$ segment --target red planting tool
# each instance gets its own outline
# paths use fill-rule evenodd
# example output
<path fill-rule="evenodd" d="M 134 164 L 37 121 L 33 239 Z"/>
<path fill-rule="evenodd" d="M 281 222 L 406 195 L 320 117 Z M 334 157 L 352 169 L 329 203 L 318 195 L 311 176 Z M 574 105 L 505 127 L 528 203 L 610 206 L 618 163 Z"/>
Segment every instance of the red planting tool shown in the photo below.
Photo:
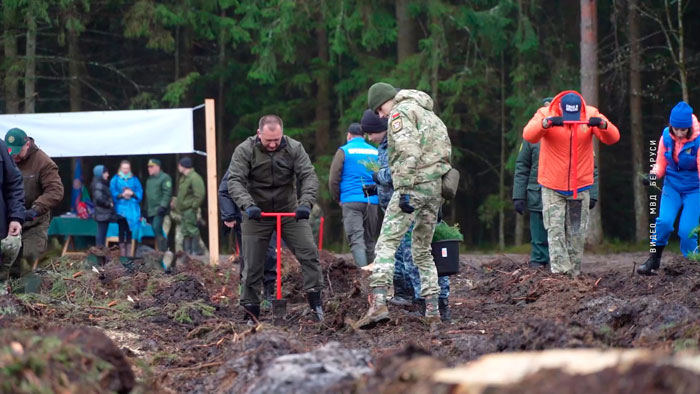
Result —
<path fill-rule="evenodd" d="M 579 125 L 587 125 L 589 121 L 563 121 L 563 125 L 570 125 L 575 126 L 571 128 L 572 132 L 572 167 L 574 173 L 570 174 L 573 181 L 573 198 L 576 199 L 578 186 L 577 179 L 577 164 L 578 160 L 577 141 L 577 133 Z"/>
<path fill-rule="evenodd" d="M 282 321 L 286 315 L 286 300 L 282 299 L 281 286 L 281 253 L 282 245 L 281 247 L 282 235 L 282 217 L 294 217 L 296 213 L 268 213 L 264 212 L 260 215 L 263 217 L 272 217 L 276 218 L 276 274 L 277 272 L 276 281 L 276 299 L 272 301 L 272 310 L 275 321 Z"/>

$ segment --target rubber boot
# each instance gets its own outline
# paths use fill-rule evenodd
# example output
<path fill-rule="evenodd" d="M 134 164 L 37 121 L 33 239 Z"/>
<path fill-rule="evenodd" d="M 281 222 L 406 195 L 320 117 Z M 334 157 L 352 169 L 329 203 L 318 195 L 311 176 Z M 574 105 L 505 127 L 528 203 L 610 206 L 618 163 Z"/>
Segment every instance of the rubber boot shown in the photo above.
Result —
<path fill-rule="evenodd" d="M 431 324 L 435 323 L 439 323 L 441 320 L 439 308 L 437 295 L 433 295 L 425 297 L 426 310 L 425 308 L 425 317 L 427 322 Z"/>
<path fill-rule="evenodd" d="M 366 314 L 357 322 L 357 326 L 361 329 L 369 329 L 374 328 L 377 324 L 386 322 L 390 320 L 389 312 L 386 303 L 387 287 L 376 287 L 372 289 L 372 293 L 370 296 L 370 306 Z"/>
<path fill-rule="evenodd" d="M 127 244 L 123 242 L 120 242 L 119 244 L 120 256 L 125 257 L 127 257 Z"/>
<path fill-rule="evenodd" d="M 447 298 L 438 298 L 438 305 L 440 316 L 442 322 L 450 322 L 451 320 L 451 312 L 449 304 L 449 299 Z"/>
<path fill-rule="evenodd" d="M 364 248 L 355 248 L 350 252 L 352 253 L 355 264 L 360 268 L 367 266 L 368 264 L 366 252 Z"/>
<path fill-rule="evenodd" d="M 247 304 L 243 305 L 244 310 L 243 320 L 248 322 L 250 324 L 256 324 L 259 319 L 260 311 L 260 306 L 256 304 Z"/>
<path fill-rule="evenodd" d="M 308 291 L 307 294 L 307 299 L 312 312 L 312 316 L 314 320 L 318 322 L 322 322 L 324 318 L 324 313 L 322 307 L 321 291 Z"/>
<path fill-rule="evenodd" d="M 660 267 L 661 258 L 665 245 L 661 246 L 656 245 L 655 252 L 651 253 L 648 259 L 637 269 L 637 273 L 641 275 L 655 275 Z"/>
<path fill-rule="evenodd" d="M 201 256 L 203 255 L 202 250 L 199 242 L 200 238 L 201 237 L 197 236 L 195 237 L 191 237 L 191 245 L 192 255 L 197 256 Z"/>
<path fill-rule="evenodd" d="M 417 312 L 420 317 L 425 316 L 426 307 L 426 303 L 424 298 L 418 298 L 414 300 L 413 305 Z"/>

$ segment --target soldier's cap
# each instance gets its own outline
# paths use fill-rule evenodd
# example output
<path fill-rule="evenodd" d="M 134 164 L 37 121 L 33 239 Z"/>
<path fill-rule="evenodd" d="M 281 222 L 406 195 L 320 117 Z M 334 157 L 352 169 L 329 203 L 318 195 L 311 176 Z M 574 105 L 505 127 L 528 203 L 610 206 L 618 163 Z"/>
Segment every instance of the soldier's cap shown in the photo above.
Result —
<path fill-rule="evenodd" d="M 151 158 L 150 160 L 149 158 L 148 165 L 149 167 L 154 166 L 162 167 L 162 163 L 159 159 Z"/>
<path fill-rule="evenodd" d="M 368 104 L 369 108 L 376 112 L 379 107 L 396 96 L 398 90 L 391 85 L 387 83 L 383 82 L 378 82 L 371 86 L 368 92 Z"/>
<path fill-rule="evenodd" d="M 26 143 L 28 138 L 26 132 L 21 129 L 17 128 L 11 128 L 6 134 L 5 138 L 5 142 L 8 147 L 8 151 L 11 155 L 15 155 L 19 154 L 22 148 Z"/>
<path fill-rule="evenodd" d="M 547 106 L 553 101 L 554 97 L 547 97 L 542 100 L 543 106 Z"/>
<path fill-rule="evenodd" d="M 361 120 L 361 127 L 363 132 L 368 134 L 385 132 L 388 128 L 388 118 L 383 118 L 378 115 L 371 109 L 367 109 L 364 113 Z"/>
<path fill-rule="evenodd" d="M 352 134 L 350 135 L 363 136 L 364 134 L 361 125 L 358 123 L 352 123 L 349 127 L 347 131 L 347 133 Z"/>

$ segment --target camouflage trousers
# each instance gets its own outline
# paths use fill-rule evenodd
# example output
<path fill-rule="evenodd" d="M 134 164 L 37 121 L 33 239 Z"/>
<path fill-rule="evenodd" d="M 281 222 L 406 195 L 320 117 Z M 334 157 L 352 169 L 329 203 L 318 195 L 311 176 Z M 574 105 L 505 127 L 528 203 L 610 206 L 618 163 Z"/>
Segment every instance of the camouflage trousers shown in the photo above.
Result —
<path fill-rule="evenodd" d="M 421 284 L 419 270 L 413 262 L 411 251 L 412 226 L 404 237 L 395 255 L 394 287 L 396 295 L 408 293 L 410 298 L 417 299 L 421 299 Z M 439 298 L 449 298 L 450 292 L 450 282 L 448 276 L 441 276 L 437 278 L 440 289 Z"/>
<path fill-rule="evenodd" d="M 410 193 L 410 203 L 416 210 L 410 214 L 404 213 L 399 207 L 400 192 L 395 192 L 388 205 L 376 248 L 375 266 L 370 279 L 370 287 L 390 287 L 393 281 L 395 265 L 395 254 L 405 235 L 413 224 L 413 231 L 411 237 L 411 250 L 414 263 L 418 270 L 421 281 L 421 289 L 420 293 L 422 297 L 437 295 L 439 291 L 437 273 L 430 246 L 437 221 L 437 214 L 442 202 L 441 195 L 442 179 L 417 185 Z"/>
<path fill-rule="evenodd" d="M 572 196 L 566 196 L 551 189 L 542 187 L 543 214 L 544 225 L 547 232 L 551 269 L 552 273 L 567 273 L 575 276 L 579 274 L 584 247 L 589 218 L 589 209 L 590 195 L 588 190 L 579 193 L 575 201 Z"/>

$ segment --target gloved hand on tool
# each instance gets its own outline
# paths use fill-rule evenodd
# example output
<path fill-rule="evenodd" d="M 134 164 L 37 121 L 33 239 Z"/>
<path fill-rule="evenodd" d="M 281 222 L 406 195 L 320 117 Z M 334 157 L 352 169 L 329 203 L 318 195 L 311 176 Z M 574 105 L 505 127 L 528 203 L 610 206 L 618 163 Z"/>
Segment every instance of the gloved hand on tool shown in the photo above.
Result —
<path fill-rule="evenodd" d="M 310 213 L 311 213 L 311 209 L 305 206 L 300 206 L 296 209 L 295 213 L 295 217 L 297 221 L 305 219 L 309 219 Z"/>
<path fill-rule="evenodd" d="M 564 122 L 563 117 L 559 116 L 549 116 L 551 117 L 547 117 L 542 120 L 542 128 L 546 129 L 552 126 L 563 126 Z"/>
<path fill-rule="evenodd" d="M 260 208 L 254 205 L 249 207 L 246 210 L 246 215 L 247 213 L 249 219 L 254 220 L 260 220 L 262 212 Z"/>
<path fill-rule="evenodd" d="M 588 126 L 591 127 L 597 127 L 604 130 L 607 129 L 607 122 L 603 119 L 599 117 L 590 117 L 588 121 Z"/>
<path fill-rule="evenodd" d="M 513 200 L 515 210 L 518 214 L 523 215 L 525 210 L 526 204 L 524 199 L 517 199 Z"/>
<path fill-rule="evenodd" d="M 410 204 L 410 195 L 408 194 L 401 194 L 400 196 L 399 205 L 400 209 L 405 213 L 410 214 L 414 212 L 415 208 L 411 205 Z"/>

